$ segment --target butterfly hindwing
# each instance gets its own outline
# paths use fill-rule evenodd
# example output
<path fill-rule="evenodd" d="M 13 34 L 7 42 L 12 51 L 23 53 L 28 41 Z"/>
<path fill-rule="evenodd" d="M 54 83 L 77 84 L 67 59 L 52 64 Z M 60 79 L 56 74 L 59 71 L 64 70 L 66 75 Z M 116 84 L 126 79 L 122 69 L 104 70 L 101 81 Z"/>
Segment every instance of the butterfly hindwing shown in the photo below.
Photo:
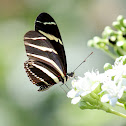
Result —
<path fill-rule="evenodd" d="M 24 42 L 26 50 L 27 55 L 29 58 L 29 60 L 24 63 L 26 72 L 28 75 L 33 84 L 35 84 L 40 87 L 39 91 L 42 90 L 46 90 L 46 88 L 48 88 L 57 83 L 60 81 L 62 81 L 62 82 L 66 80 L 66 78 L 64 74 L 65 70 L 62 62 L 58 54 L 48 39 L 38 32 L 34 31 L 30 31 L 26 33 L 24 37 Z"/>
<path fill-rule="evenodd" d="M 38 86 L 40 86 L 39 92 L 41 88 L 41 90 L 45 90 L 46 86 L 48 88 L 59 82 L 58 74 L 54 71 L 51 71 L 53 70 L 47 67 L 47 66 L 42 63 L 38 61 L 30 60 L 29 60 L 24 63 L 24 67 L 28 76 L 32 82 L 34 84 Z"/>

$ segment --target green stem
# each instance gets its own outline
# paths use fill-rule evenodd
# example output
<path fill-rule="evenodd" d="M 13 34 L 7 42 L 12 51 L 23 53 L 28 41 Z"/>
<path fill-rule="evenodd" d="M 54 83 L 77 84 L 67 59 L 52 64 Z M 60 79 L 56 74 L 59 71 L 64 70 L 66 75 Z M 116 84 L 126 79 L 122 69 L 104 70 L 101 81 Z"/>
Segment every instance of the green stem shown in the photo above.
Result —
<path fill-rule="evenodd" d="M 126 118 L 126 115 L 122 113 L 121 113 L 109 108 L 110 107 L 106 107 L 106 106 L 102 104 L 101 108 L 99 109 L 106 111 L 107 113 L 111 113 L 121 117 Z"/>
<path fill-rule="evenodd" d="M 124 109 L 124 104 L 117 102 L 116 105 L 120 106 L 118 107 L 123 107 Z"/>
<path fill-rule="evenodd" d="M 126 115 L 122 113 L 120 113 L 112 109 L 111 108 L 109 113 L 111 113 L 117 115 L 121 117 L 126 118 Z"/>
<path fill-rule="evenodd" d="M 118 51 L 122 54 L 120 55 L 126 55 L 126 53 L 121 47 L 117 47 Z"/>
<path fill-rule="evenodd" d="M 90 93 L 90 96 L 95 99 L 99 100 L 98 94 L 97 96 L 93 91 Z"/>
<path fill-rule="evenodd" d="M 108 51 L 102 50 L 109 55 L 109 56 L 115 60 L 117 57 L 118 59 L 118 57 L 109 51 Z"/>

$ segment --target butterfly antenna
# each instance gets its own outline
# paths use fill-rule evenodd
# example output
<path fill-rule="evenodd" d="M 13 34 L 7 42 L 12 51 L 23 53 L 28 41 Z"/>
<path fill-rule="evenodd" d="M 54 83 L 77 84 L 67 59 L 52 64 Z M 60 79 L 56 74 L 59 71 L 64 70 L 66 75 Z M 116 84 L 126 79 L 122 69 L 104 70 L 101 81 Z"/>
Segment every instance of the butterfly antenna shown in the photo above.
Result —
<path fill-rule="evenodd" d="M 79 67 L 85 62 L 86 62 L 86 61 L 88 58 L 89 57 L 94 53 L 92 51 L 84 60 L 84 61 L 83 61 L 77 66 L 73 72 L 74 73 L 77 68 L 78 70 L 78 66 Z"/>

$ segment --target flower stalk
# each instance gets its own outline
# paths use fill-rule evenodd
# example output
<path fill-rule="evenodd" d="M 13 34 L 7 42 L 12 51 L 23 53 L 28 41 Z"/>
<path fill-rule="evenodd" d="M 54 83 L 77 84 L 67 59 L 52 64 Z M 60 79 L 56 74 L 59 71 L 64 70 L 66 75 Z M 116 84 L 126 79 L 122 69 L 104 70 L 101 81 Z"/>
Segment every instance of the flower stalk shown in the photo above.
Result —
<path fill-rule="evenodd" d="M 112 114 L 114 114 L 121 117 L 126 118 L 126 115 L 122 113 L 116 111 L 112 109 L 111 108 L 108 112 Z"/>

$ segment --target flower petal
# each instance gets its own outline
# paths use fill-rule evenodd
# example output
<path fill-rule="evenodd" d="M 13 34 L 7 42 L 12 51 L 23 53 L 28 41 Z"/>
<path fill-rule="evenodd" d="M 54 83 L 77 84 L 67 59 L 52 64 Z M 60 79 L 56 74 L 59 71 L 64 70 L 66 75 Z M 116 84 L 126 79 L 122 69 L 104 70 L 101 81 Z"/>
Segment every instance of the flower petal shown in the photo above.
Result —
<path fill-rule="evenodd" d="M 115 106 L 117 101 L 117 97 L 114 97 L 110 99 L 110 105 L 114 107 Z"/>
<path fill-rule="evenodd" d="M 76 104 L 80 101 L 81 97 L 76 97 L 71 100 L 71 104 Z"/>
<path fill-rule="evenodd" d="M 77 92 L 73 89 L 71 90 L 67 93 L 67 97 L 70 98 L 74 98 Z"/>
<path fill-rule="evenodd" d="M 101 102 L 108 102 L 110 99 L 110 95 L 108 94 L 106 94 L 101 97 Z"/>

